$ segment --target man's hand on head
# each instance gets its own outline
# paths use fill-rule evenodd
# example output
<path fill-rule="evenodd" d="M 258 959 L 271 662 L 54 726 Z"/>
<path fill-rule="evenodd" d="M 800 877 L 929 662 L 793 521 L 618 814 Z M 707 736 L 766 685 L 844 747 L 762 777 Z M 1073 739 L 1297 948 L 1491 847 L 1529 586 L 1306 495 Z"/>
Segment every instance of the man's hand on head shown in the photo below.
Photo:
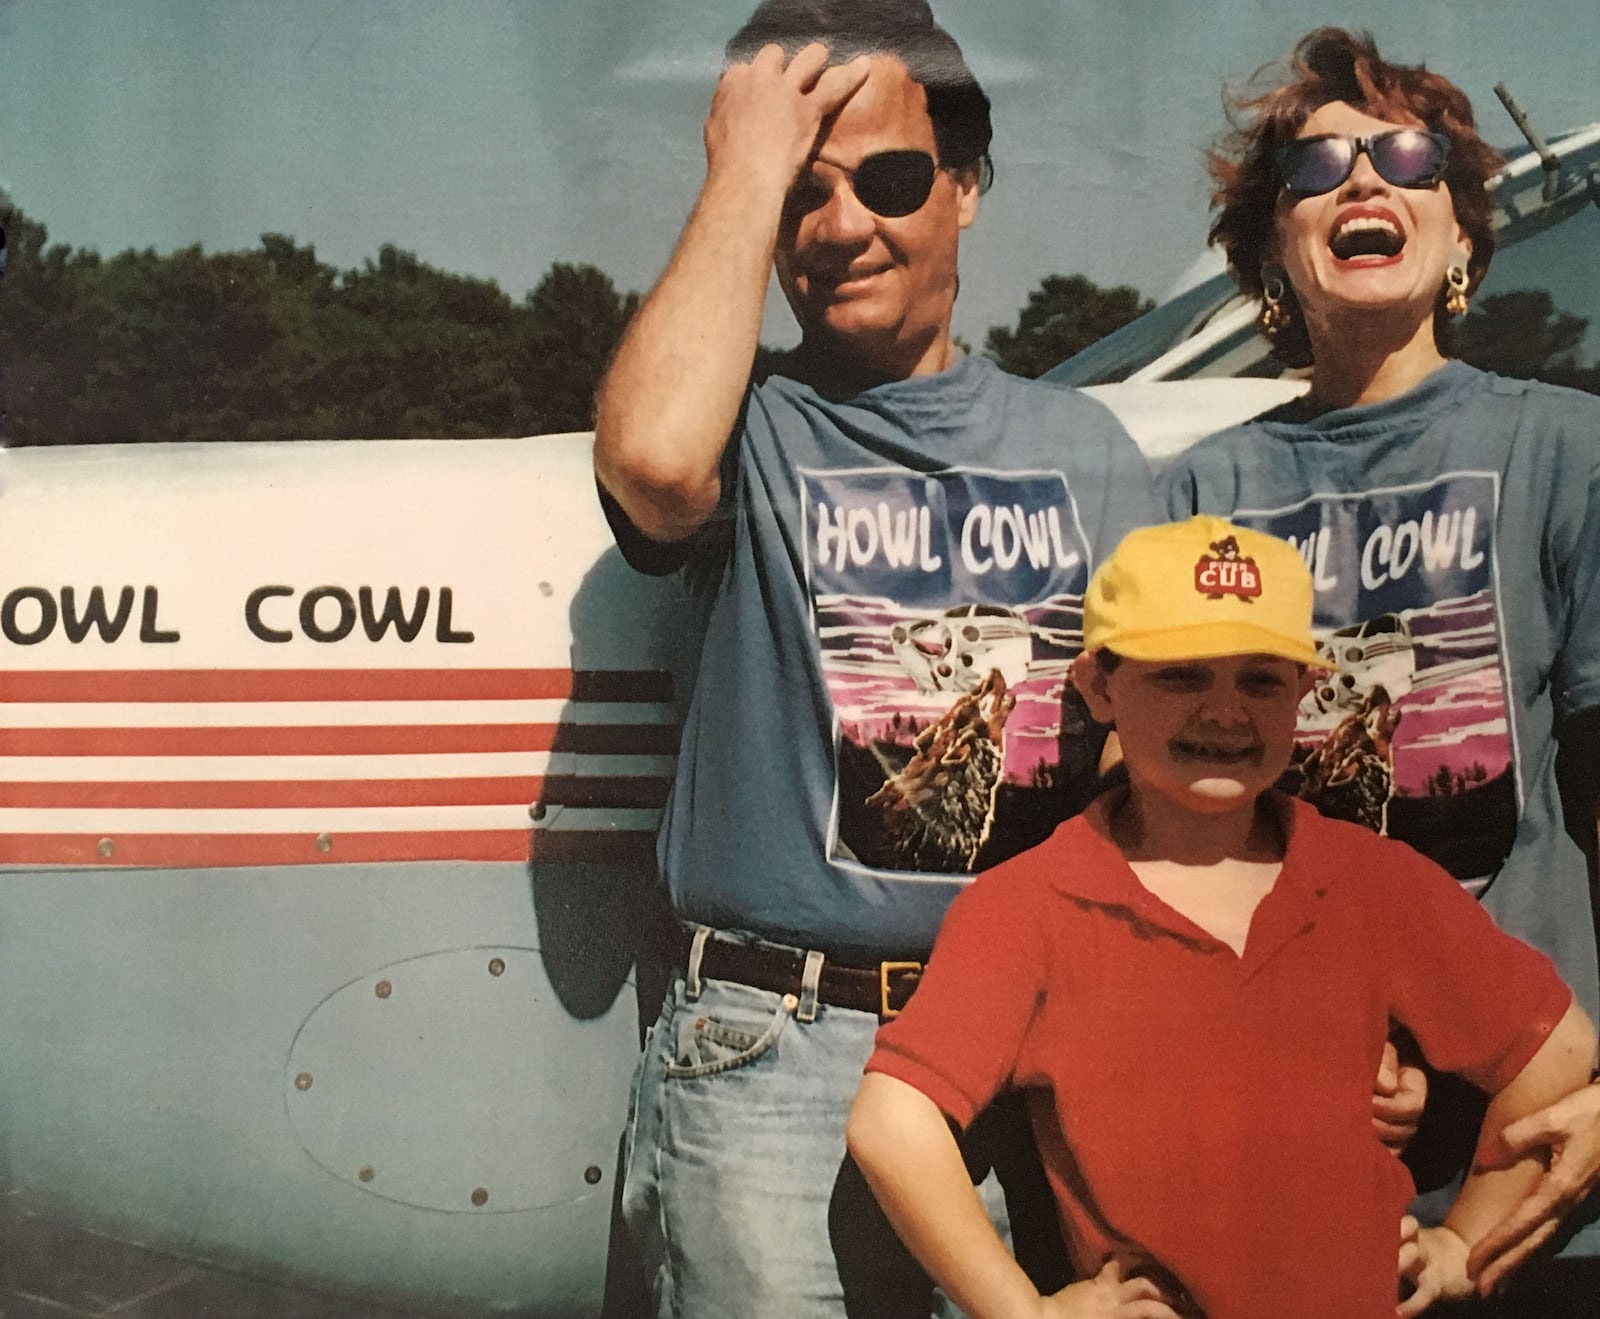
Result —
<path fill-rule="evenodd" d="M 594 460 L 597 478 L 634 529 L 653 542 L 684 542 L 709 521 L 721 500 L 721 464 L 731 435 L 735 433 L 758 342 L 786 194 L 813 153 L 825 125 L 866 82 L 872 62 L 865 57 L 830 69 L 828 48 L 813 43 L 787 61 L 779 45 L 764 46 L 752 61 L 728 67 L 718 85 L 704 129 L 708 166 L 704 186 L 666 269 L 631 321 L 597 394 Z"/>
<path fill-rule="evenodd" d="M 866 55 L 830 68 L 828 47 L 813 42 L 786 62 L 782 48 L 774 44 L 762 48 L 751 62 L 729 66 L 718 83 L 704 129 L 709 176 L 726 170 L 749 186 L 771 186 L 780 195 L 786 192 L 813 150 L 822 127 L 866 82 L 871 63 Z"/>

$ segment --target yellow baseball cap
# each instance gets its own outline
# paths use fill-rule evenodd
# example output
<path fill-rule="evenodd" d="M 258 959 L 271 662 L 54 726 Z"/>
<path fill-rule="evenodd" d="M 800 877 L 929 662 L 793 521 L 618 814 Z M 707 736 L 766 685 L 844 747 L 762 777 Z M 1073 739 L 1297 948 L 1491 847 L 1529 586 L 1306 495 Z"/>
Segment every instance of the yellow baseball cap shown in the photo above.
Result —
<path fill-rule="evenodd" d="M 1144 528 L 1129 533 L 1093 576 L 1084 602 L 1084 646 L 1091 652 L 1105 647 L 1129 659 L 1161 661 L 1212 658 L 1243 654 L 1270 654 L 1322 669 L 1328 666 L 1315 649 L 1312 632 L 1313 588 L 1311 576 L 1298 551 L 1285 540 L 1205 515 L 1187 521 Z"/>

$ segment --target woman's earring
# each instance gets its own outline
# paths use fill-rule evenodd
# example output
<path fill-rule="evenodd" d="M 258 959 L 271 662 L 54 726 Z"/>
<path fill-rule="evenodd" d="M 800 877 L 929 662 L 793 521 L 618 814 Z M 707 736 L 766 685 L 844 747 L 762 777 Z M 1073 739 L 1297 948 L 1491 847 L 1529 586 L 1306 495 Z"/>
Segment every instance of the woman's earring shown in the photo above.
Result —
<path fill-rule="evenodd" d="M 1292 322 L 1294 312 L 1287 283 L 1282 271 L 1275 267 L 1268 267 L 1262 271 L 1262 306 L 1257 319 L 1258 326 L 1263 335 L 1270 340 L 1275 340 Z"/>
<path fill-rule="evenodd" d="M 1461 317 L 1468 313 L 1468 295 L 1469 277 L 1465 262 L 1457 256 L 1447 268 L 1446 285 L 1449 291 L 1446 298 L 1445 307 L 1450 316 Z"/>

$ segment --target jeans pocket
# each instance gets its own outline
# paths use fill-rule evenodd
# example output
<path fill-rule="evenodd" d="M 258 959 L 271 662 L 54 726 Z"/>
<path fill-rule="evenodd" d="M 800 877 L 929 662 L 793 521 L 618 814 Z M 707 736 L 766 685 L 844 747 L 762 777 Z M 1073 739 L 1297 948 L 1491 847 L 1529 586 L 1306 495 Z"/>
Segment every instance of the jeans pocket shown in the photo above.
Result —
<path fill-rule="evenodd" d="M 767 1053 L 777 1042 L 797 1006 L 793 996 L 785 996 L 766 1021 L 746 1011 L 706 1011 L 694 1014 L 691 1005 L 678 1016 L 675 1055 L 665 1061 L 665 1075 L 679 1080 L 702 1078 L 734 1070 L 748 1065 Z"/>

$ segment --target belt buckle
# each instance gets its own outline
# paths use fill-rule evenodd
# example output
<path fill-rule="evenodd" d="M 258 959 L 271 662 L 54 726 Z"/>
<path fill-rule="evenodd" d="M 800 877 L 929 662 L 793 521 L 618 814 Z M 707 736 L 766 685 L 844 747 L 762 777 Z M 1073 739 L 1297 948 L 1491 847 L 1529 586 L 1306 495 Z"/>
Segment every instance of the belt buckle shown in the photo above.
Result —
<path fill-rule="evenodd" d="M 925 964 L 914 961 L 883 961 L 879 965 L 880 999 L 880 1018 L 887 1020 L 900 1016 L 901 1009 L 889 1007 L 889 978 L 891 973 L 899 971 L 914 971 L 920 974 Z"/>

